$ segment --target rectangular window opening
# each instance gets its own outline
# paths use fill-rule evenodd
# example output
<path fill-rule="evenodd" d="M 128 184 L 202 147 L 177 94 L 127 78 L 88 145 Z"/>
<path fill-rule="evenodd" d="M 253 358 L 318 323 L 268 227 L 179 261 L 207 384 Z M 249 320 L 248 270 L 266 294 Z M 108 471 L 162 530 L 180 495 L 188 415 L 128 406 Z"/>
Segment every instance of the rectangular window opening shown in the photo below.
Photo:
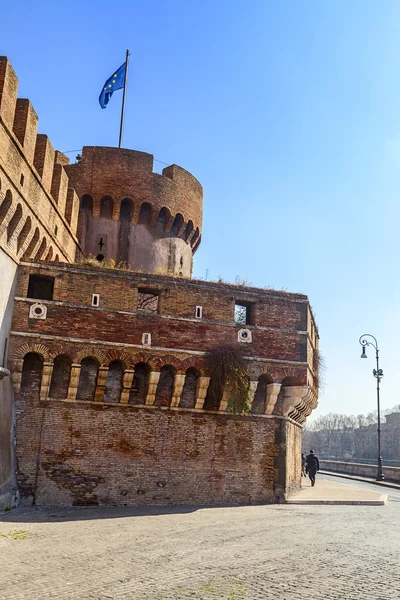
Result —
<path fill-rule="evenodd" d="M 92 294 L 92 306 L 97 307 L 99 306 L 99 298 L 100 298 L 99 294 Z"/>
<path fill-rule="evenodd" d="M 39 275 L 30 275 L 29 277 L 28 292 L 27 297 L 33 299 L 52 300 L 53 298 L 54 280 L 56 279 L 54 277 Z"/>
<path fill-rule="evenodd" d="M 252 325 L 252 304 L 245 302 L 235 302 L 234 320 L 237 325 Z"/>
<path fill-rule="evenodd" d="M 202 306 L 196 306 L 196 318 L 197 318 L 201 319 L 202 317 Z"/>
<path fill-rule="evenodd" d="M 159 293 L 155 290 L 140 288 L 139 287 L 137 297 L 137 309 L 140 310 L 157 313 L 158 311 Z"/>

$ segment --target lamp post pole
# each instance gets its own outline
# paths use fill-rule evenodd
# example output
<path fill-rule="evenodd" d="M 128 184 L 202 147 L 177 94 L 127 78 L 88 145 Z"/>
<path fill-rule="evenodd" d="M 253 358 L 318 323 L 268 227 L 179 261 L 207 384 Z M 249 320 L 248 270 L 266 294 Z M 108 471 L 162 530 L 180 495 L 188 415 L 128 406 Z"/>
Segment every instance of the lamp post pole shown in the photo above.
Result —
<path fill-rule="evenodd" d="M 377 431 L 378 435 L 378 464 L 376 480 L 379 481 L 384 481 L 384 476 L 382 467 L 381 446 L 381 432 L 380 409 L 380 383 L 383 376 L 383 370 L 379 368 L 379 352 L 378 343 L 375 337 L 370 334 L 363 334 L 359 339 L 359 343 L 361 344 L 362 348 L 361 358 L 367 358 L 366 349 L 367 346 L 371 346 L 375 349 L 376 355 L 376 369 L 373 370 L 373 374 L 377 381 L 377 403 L 378 425 Z M 372 338 L 372 341 L 366 338 Z"/>

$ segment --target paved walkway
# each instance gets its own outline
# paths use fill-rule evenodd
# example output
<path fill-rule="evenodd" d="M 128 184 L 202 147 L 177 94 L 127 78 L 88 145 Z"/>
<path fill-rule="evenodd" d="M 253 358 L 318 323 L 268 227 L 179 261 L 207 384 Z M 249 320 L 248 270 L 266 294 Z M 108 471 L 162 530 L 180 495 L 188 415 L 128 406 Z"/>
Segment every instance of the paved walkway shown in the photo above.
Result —
<path fill-rule="evenodd" d="M 309 479 L 302 478 L 302 489 L 289 498 L 288 504 L 309 504 L 364 505 L 383 505 L 387 502 L 388 495 L 377 488 L 378 492 L 349 484 L 340 483 L 326 479 L 322 479 L 317 475 L 316 485 L 312 487 Z"/>
<path fill-rule="evenodd" d="M 387 506 L 347 506 L 279 505 L 220 508 L 179 507 L 174 509 L 82 508 L 54 509 L 18 509 L 0 516 L 0 600 L 7 600 L 222 600 L 400 600 L 400 491 L 392 490 Z"/>
<path fill-rule="evenodd" d="M 391 488 L 395 489 L 400 490 L 400 484 L 393 481 L 387 480 L 381 481 L 377 481 L 373 478 L 369 478 L 360 476 L 353 475 L 336 472 L 321 470 L 319 475 L 326 475 L 334 477 L 339 479 L 343 479 L 363 482 L 364 483 L 371 483 L 376 486 L 380 486 L 386 488 Z"/>

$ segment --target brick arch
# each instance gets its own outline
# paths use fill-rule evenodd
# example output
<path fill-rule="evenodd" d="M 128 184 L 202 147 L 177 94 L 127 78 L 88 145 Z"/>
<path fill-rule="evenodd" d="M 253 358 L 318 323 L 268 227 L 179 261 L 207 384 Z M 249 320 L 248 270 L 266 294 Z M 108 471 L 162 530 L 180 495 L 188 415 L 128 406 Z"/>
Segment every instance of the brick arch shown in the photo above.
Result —
<path fill-rule="evenodd" d="M 164 366 L 169 365 L 173 367 L 178 371 L 184 371 L 183 362 L 182 360 L 174 356 L 174 355 L 169 354 L 162 356 L 158 357 L 158 364 L 161 369 Z"/>
<path fill-rule="evenodd" d="M 43 237 L 41 244 L 34 258 L 35 261 L 41 260 L 46 250 L 47 246 L 47 241 L 45 237 Z"/>
<path fill-rule="evenodd" d="M 174 385 L 174 380 L 176 372 L 176 368 L 170 363 L 163 365 L 160 369 L 160 378 L 158 382 L 154 402 L 154 406 L 170 406 L 170 402 L 171 403 Z"/>
<path fill-rule="evenodd" d="M 17 253 L 21 249 L 29 234 L 31 230 L 32 226 L 32 221 L 30 216 L 28 216 L 21 231 L 18 236 L 17 241 Z"/>
<path fill-rule="evenodd" d="M 65 399 L 69 388 L 70 376 L 71 373 L 72 359 L 68 354 L 58 354 L 53 360 L 53 370 L 50 384 L 49 397 L 54 398 Z"/>
<path fill-rule="evenodd" d="M 127 198 L 123 198 L 120 202 L 120 210 L 119 221 L 125 221 L 129 223 L 131 223 L 133 218 L 134 212 L 134 203 L 132 199 L 128 197 Z"/>
<path fill-rule="evenodd" d="M 200 231 L 198 227 L 197 227 L 191 239 L 190 245 L 191 243 L 192 249 L 195 245 L 197 240 L 198 240 L 200 233 Z"/>
<path fill-rule="evenodd" d="M 193 253 L 195 253 L 200 245 L 201 243 L 201 233 L 193 247 Z"/>
<path fill-rule="evenodd" d="M 130 224 L 135 222 L 135 217 L 138 206 L 131 194 L 127 193 L 127 194 L 123 195 L 118 199 L 116 200 L 116 204 L 118 204 L 118 219 L 116 220 L 120 220 L 121 216 L 121 206 L 123 202 L 125 202 L 125 206 L 128 202 L 130 206 L 130 213 L 129 220 Z"/>
<path fill-rule="evenodd" d="M 51 348 L 49 350 L 49 354 L 50 360 L 54 361 L 54 360 L 57 356 L 61 355 L 68 356 L 73 362 L 74 356 L 74 354 L 70 346 L 64 345 L 66 344 L 60 343 L 62 344 L 58 344 L 53 348 L 55 349 Z"/>
<path fill-rule="evenodd" d="M 28 247 L 24 253 L 22 259 L 25 260 L 30 259 L 32 254 L 36 247 L 40 237 L 39 229 L 40 228 L 36 227 L 33 235 L 29 243 Z"/>
<path fill-rule="evenodd" d="M 89 194 L 83 194 L 80 199 L 80 210 L 87 212 L 91 215 L 92 215 L 93 211 L 93 197 Z"/>
<path fill-rule="evenodd" d="M 10 190 L 7 190 L 4 198 L 1 204 L 0 205 L 0 226 L 6 217 L 11 207 L 12 203 L 12 195 Z"/>
<path fill-rule="evenodd" d="M 101 366 L 107 366 L 108 362 L 107 361 L 106 355 L 102 350 L 94 348 L 85 348 L 87 349 L 82 349 L 77 352 L 74 357 L 74 364 L 80 364 L 83 359 L 92 357 L 97 359 Z"/>
<path fill-rule="evenodd" d="M 141 205 L 139 214 L 138 223 L 138 224 L 149 225 L 150 225 L 152 217 L 154 212 L 154 208 L 152 204 L 148 202 L 143 202 Z"/>
<path fill-rule="evenodd" d="M 132 364 L 133 366 L 137 364 L 138 363 L 147 363 L 151 371 L 156 370 L 157 370 L 157 366 L 156 364 L 151 362 L 152 357 L 147 354 L 148 353 L 143 352 L 139 352 L 137 353 L 133 353 L 131 356 Z"/>
<path fill-rule="evenodd" d="M 267 385 L 272 384 L 272 379 L 269 374 L 262 373 L 258 378 L 251 409 L 251 414 L 265 414 L 266 408 L 266 403 Z"/>
<path fill-rule="evenodd" d="M 151 357 L 145 357 L 143 361 L 144 362 L 148 363 L 152 371 L 159 371 L 161 367 L 163 365 L 161 357 L 153 356 L 149 356 Z"/>
<path fill-rule="evenodd" d="M 23 217 L 23 214 L 22 207 L 21 203 L 18 203 L 15 211 L 8 225 L 7 230 L 7 242 L 11 242 L 10 241 L 14 233 L 17 228 Z"/>
<path fill-rule="evenodd" d="M 184 239 L 187 243 L 188 242 L 190 237 L 192 234 L 194 230 L 193 220 L 189 220 L 186 226 L 184 234 Z"/>
<path fill-rule="evenodd" d="M 181 213 L 177 213 L 174 218 L 169 234 L 170 237 L 179 237 L 180 234 L 183 228 L 185 220 L 183 214 Z"/>
<path fill-rule="evenodd" d="M 113 361 L 118 360 L 122 362 L 125 368 L 132 369 L 135 363 L 132 355 L 131 355 L 125 351 L 116 349 L 112 349 L 106 353 L 106 359 L 109 363 Z"/>
<path fill-rule="evenodd" d="M 207 375 L 206 366 L 204 362 L 201 357 L 190 357 L 181 361 L 181 368 L 185 373 L 189 368 L 193 368 L 197 370 L 200 376 L 205 376 Z"/>
<path fill-rule="evenodd" d="M 101 197 L 100 202 L 99 211 L 100 209 L 100 218 L 106 218 L 111 220 L 113 216 L 115 202 L 114 198 L 110 195 L 105 195 Z"/>
<path fill-rule="evenodd" d="M 196 367 L 190 366 L 185 373 L 185 379 L 180 398 L 179 406 L 183 408 L 195 408 L 196 403 L 198 386 L 198 382 L 200 375 L 200 371 Z"/>
<path fill-rule="evenodd" d="M 302 385 L 301 381 L 298 377 L 294 376 L 286 376 L 281 379 L 280 383 L 281 383 L 283 387 L 289 387 Z"/>
<path fill-rule="evenodd" d="M 52 362 L 52 356 L 50 351 L 48 347 L 43 344 L 39 343 L 29 343 L 29 342 L 18 347 L 15 353 L 15 358 L 24 358 L 25 355 L 29 353 L 33 353 L 37 354 L 42 357 L 43 361 L 48 362 Z"/>
<path fill-rule="evenodd" d="M 158 229 L 163 232 L 166 232 L 169 221 L 171 216 L 171 212 L 169 208 L 165 206 L 163 206 L 160 210 L 158 214 L 157 220 L 155 224 L 156 229 Z"/>

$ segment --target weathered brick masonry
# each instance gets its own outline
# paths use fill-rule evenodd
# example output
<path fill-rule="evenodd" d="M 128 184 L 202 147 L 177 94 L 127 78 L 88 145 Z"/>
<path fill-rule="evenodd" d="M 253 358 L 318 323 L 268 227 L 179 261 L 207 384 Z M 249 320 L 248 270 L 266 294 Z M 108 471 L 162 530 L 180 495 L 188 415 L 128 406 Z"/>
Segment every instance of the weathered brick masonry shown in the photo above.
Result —
<path fill-rule="evenodd" d="M 161 175 L 153 172 L 153 157 L 146 153 L 118 148 L 84 147 L 81 160 L 72 166 L 63 154 L 54 151 L 47 137 L 36 133 L 37 117 L 28 100 L 17 100 L 17 81 L 9 62 L 0 58 L 0 247 L 18 266 L 16 280 L 7 292 L 13 305 L 11 331 L 5 331 L 15 402 L 16 461 L 19 491 L 25 503 L 64 505 L 127 505 L 197 503 L 248 503 L 280 501 L 300 484 L 301 427 L 318 401 L 318 334 L 306 295 L 190 279 L 193 257 L 202 239 L 202 186 L 191 174 L 175 164 L 164 169 Z M 223 347 L 243 349 L 249 378 L 249 414 L 232 414 L 229 403 L 232 392 L 227 382 L 219 397 L 213 397 L 208 352 Z M 8 465 L 12 464 L 8 439 Z M 8 410 L 8 432 L 12 429 Z"/>
<path fill-rule="evenodd" d="M 316 338 L 311 338 L 312 319 L 307 298 L 303 295 L 90 267 L 23 263 L 19 268 L 10 350 L 17 405 L 17 449 L 20 489 L 25 497 L 38 503 L 75 504 L 209 503 L 274 501 L 298 487 L 300 477 L 301 423 L 316 403 L 314 375 L 312 367 Z M 237 344 L 240 325 L 234 323 L 234 308 L 237 301 L 253 306 L 252 342 L 246 345 L 251 381 L 251 416 L 233 416 L 227 413 L 227 399 L 221 398 L 218 407 L 208 405 L 207 389 L 210 383 L 204 353 L 221 344 Z M 46 320 L 29 318 L 30 307 L 37 301 L 27 297 L 31 276 L 54 277 L 53 299 L 40 301 L 47 309 Z M 158 313 L 137 308 L 137 293 L 142 287 L 158 293 Z M 151 334 L 151 347 L 142 345 L 143 334 Z M 92 294 L 99 294 L 99 307 L 91 307 Z M 195 318 L 195 308 L 202 302 L 202 319 Z M 142 364 L 148 366 L 140 393 Z M 67 372 L 60 367 L 61 356 L 67 360 Z M 35 364 L 28 362 L 34 354 L 40 358 Z M 164 376 L 170 369 L 170 383 Z"/>

